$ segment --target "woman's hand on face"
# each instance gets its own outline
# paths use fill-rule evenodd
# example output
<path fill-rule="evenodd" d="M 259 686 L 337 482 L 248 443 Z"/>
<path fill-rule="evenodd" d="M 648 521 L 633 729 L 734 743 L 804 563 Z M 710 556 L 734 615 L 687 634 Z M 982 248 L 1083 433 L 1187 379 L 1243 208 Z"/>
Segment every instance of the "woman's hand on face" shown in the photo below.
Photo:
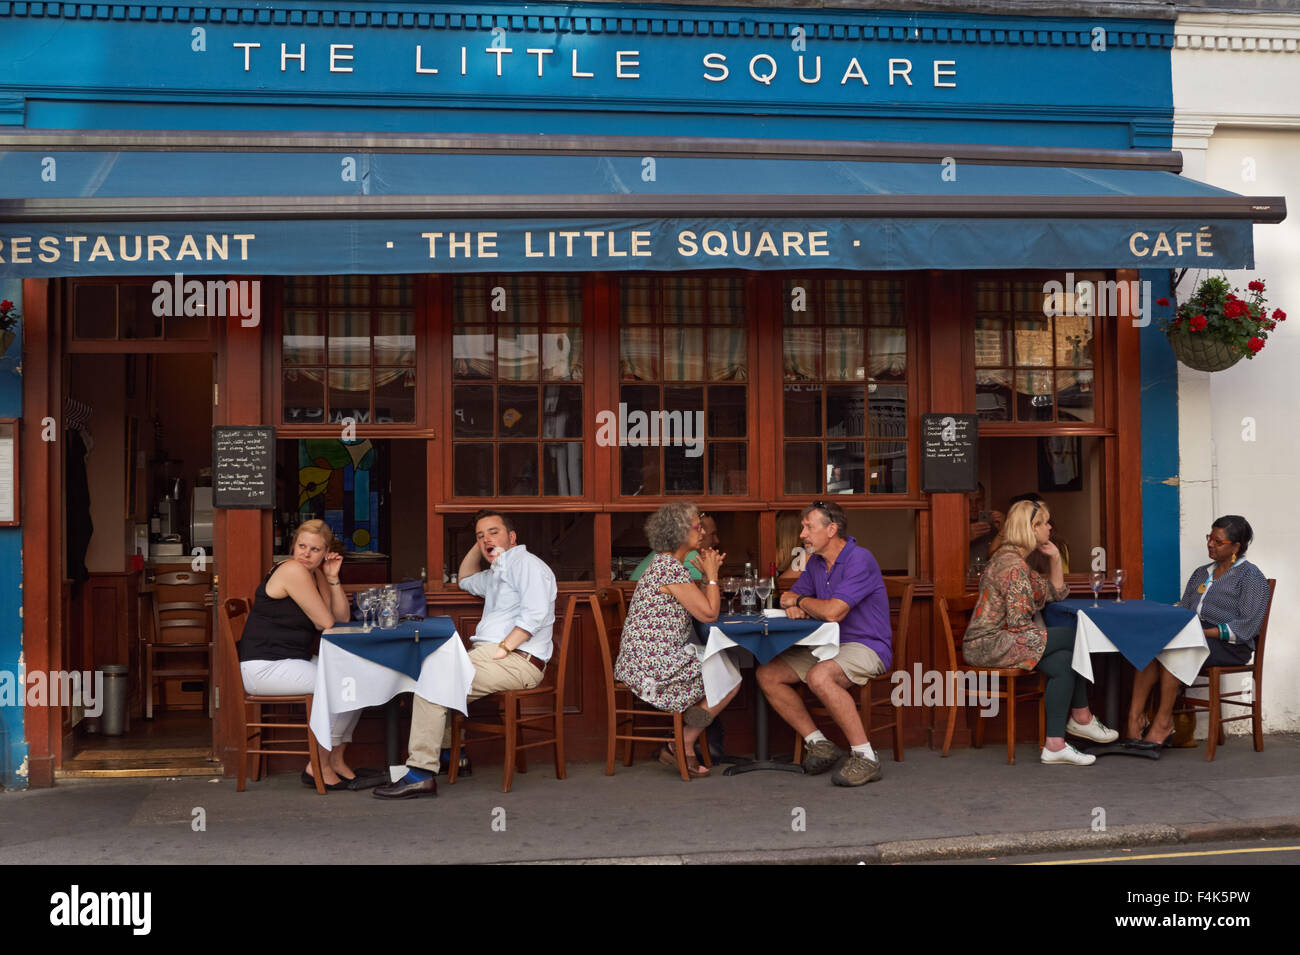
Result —
<path fill-rule="evenodd" d="M 1050 540 L 1038 546 L 1037 550 L 1052 559 L 1060 559 L 1060 552 L 1058 547 Z"/>
<path fill-rule="evenodd" d="M 343 561 L 342 554 L 331 552 L 326 555 L 322 561 L 321 568 L 328 582 L 338 581 Z"/>
<path fill-rule="evenodd" d="M 725 555 L 712 548 L 707 548 L 696 557 L 692 558 L 692 562 L 704 575 L 706 580 L 716 580 L 719 570 L 725 559 Z"/>

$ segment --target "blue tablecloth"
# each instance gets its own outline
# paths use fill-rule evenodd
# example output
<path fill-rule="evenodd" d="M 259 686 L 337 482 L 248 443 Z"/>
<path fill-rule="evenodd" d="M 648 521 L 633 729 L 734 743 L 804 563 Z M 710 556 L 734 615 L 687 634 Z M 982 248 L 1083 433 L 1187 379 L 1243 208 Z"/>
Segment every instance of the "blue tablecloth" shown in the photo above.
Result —
<path fill-rule="evenodd" d="M 824 625 L 824 621 L 808 619 L 767 618 L 767 633 L 764 634 L 763 618 L 754 616 L 734 615 L 721 617 L 715 623 L 708 624 L 695 621 L 696 632 L 702 642 L 707 643 L 709 628 L 718 627 L 729 638 L 752 654 L 761 665 L 767 663 Z"/>
<path fill-rule="evenodd" d="M 1134 667 L 1140 670 L 1146 667 L 1196 616 L 1194 612 L 1185 608 L 1143 600 L 1127 600 L 1122 603 L 1103 600 L 1094 609 L 1090 597 L 1050 603 L 1043 608 L 1043 617 L 1047 626 L 1075 626 L 1081 609 Z"/>
<path fill-rule="evenodd" d="M 392 630 L 371 629 L 367 632 L 327 632 L 321 638 L 369 661 L 405 674 L 413 680 L 419 680 L 424 660 L 457 632 L 451 617 L 441 616 L 417 621 L 402 621 Z"/>

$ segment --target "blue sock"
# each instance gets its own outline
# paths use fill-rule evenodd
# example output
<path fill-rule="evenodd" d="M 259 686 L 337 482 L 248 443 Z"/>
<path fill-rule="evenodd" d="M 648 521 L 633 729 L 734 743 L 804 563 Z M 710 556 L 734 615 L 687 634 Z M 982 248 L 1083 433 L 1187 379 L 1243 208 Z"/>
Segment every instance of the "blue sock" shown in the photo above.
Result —
<path fill-rule="evenodd" d="M 420 782 L 433 778 L 434 774 L 432 771 L 416 767 L 408 766 L 406 775 L 402 778 L 401 782 L 405 783 Z"/>

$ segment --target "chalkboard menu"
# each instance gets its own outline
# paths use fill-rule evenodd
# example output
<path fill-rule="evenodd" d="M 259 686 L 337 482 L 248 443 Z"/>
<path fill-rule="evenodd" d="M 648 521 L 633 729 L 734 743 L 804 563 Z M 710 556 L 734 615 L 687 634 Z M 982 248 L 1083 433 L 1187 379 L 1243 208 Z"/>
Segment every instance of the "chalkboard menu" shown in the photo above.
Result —
<path fill-rule="evenodd" d="M 970 492 L 978 490 L 978 416 L 974 414 L 926 414 L 921 416 L 922 438 L 922 490 L 926 493 Z"/>
<path fill-rule="evenodd" d="M 275 505 L 275 431 L 274 427 L 219 426 L 213 428 L 213 507 L 229 509 L 272 509 Z"/>

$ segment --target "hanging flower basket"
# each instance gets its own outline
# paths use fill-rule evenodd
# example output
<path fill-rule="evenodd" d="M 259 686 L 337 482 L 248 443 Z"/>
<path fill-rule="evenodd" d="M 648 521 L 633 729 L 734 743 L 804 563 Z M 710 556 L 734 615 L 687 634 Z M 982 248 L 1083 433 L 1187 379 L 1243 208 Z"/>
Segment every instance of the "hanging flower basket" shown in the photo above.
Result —
<path fill-rule="evenodd" d="M 1184 328 L 1169 333 L 1168 337 L 1177 361 L 1193 369 L 1206 372 L 1217 372 L 1229 368 L 1245 357 L 1244 353 L 1236 351 L 1233 347 L 1219 340 L 1192 333 Z"/>
<path fill-rule="evenodd" d="M 18 335 L 13 329 L 21 316 L 12 301 L 6 299 L 0 302 L 0 358 L 4 355 Z"/>
<path fill-rule="evenodd" d="M 1287 315 L 1279 308 L 1270 315 L 1266 306 L 1264 281 L 1256 280 L 1249 282 L 1247 295 L 1243 298 L 1223 278 L 1206 278 L 1197 288 L 1191 298 L 1177 306 L 1174 319 L 1161 322 L 1177 360 L 1196 371 L 1215 372 L 1225 370 L 1244 358 L 1251 359 L 1264 348 L 1268 335 Z M 1156 300 L 1158 306 L 1167 307 L 1170 303 L 1166 298 Z"/>

